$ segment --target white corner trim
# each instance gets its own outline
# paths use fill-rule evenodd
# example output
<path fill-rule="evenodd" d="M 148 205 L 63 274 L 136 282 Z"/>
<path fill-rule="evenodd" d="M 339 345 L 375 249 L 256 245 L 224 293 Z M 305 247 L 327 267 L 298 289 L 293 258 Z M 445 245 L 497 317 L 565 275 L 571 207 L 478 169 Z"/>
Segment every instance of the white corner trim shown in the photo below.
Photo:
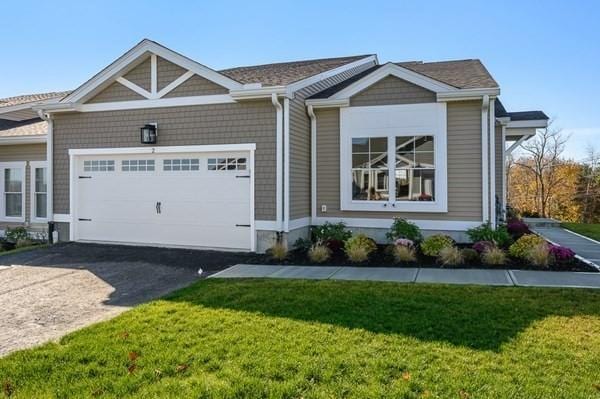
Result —
<path fill-rule="evenodd" d="M 122 77 L 118 77 L 115 81 L 124 86 L 138 94 L 148 99 L 152 98 L 152 94 L 146 90 L 142 88 L 128 80 Z"/>
<path fill-rule="evenodd" d="M 71 156 L 90 155 L 104 155 L 135 154 L 152 154 L 185 153 L 192 152 L 196 153 L 211 152 L 247 151 L 253 151 L 257 148 L 255 143 L 242 143 L 238 144 L 204 145 L 176 146 L 137 147 L 100 148 L 69 149 L 67 153 Z"/>
<path fill-rule="evenodd" d="M 48 183 L 48 165 L 47 161 L 29 161 L 30 171 L 30 221 L 33 223 L 46 223 L 48 220 L 48 218 L 40 218 L 36 217 L 35 212 L 36 207 L 35 184 L 35 170 L 38 168 L 46 168 L 46 180 Z M 47 207 L 48 196 L 48 185 L 47 183 L 46 192 L 46 214 L 49 215 Z"/>
<path fill-rule="evenodd" d="M 161 45 L 147 39 L 145 39 L 139 43 L 93 77 L 83 84 L 62 100 L 65 103 L 78 102 L 85 99 L 87 95 L 92 94 L 94 90 L 112 79 L 123 74 L 129 66 L 141 57 L 149 53 L 157 55 L 169 61 L 208 79 L 220 85 L 229 89 L 238 89 L 243 87 L 242 84 L 214 70 L 192 60 Z"/>
<path fill-rule="evenodd" d="M 48 138 L 47 134 L 42 135 L 28 136 L 17 136 L 11 137 L 9 136 L 0 138 L 0 146 L 5 145 L 33 144 L 46 143 Z"/>
<path fill-rule="evenodd" d="M 490 102 L 490 98 L 487 95 L 483 97 L 482 103 L 481 126 L 481 131 L 482 145 L 481 149 L 482 157 L 482 218 L 485 222 L 490 220 L 489 211 L 489 152 L 488 148 L 489 144 L 489 135 L 488 126 L 489 122 L 488 118 Z"/>
<path fill-rule="evenodd" d="M 283 131 L 284 139 L 284 152 L 283 156 L 284 162 L 284 184 L 283 191 L 284 197 L 283 201 L 284 217 L 283 215 L 284 226 L 283 231 L 287 232 L 289 231 L 290 213 L 290 140 L 290 115 L 289 98 L 285 97 L 283 101 L 284 113 L 283 111 L 284 121 Z"/>
<path fill-rule="evenodd" d="M 507 161 L 506 152 L 506 127 L 504 123 L 502 126 L 501 152 L 502 151 L 501 155 L 502 159 L 502 171 L 501 169 L 502 177 L 502 207 L 505 219 L 506 218 L 507 204 L 507 178 L 506 165 Z"/>
<path fill-rule="evenodd" d="M 182 84 L 193 76 L 196 75 L 191 71 L 187 71 L 179 77 L 169 84 L 162 89 L 153 97 L 155 98 L 161 98 Z"/>
<path fill-rule="evenodd" d="M 71 221 L 71 215 L 69 214 L 53 214 L 53 220 L 54 222 L 65 223 L 70 223 Z"/>
<path fill-rule="evenodd" d="M 496 151 L 496 141 L 495 110 L 495 103 L 494 99 L 490 99 L 489 110 L 489 129 L 490 142 L 489 146 L 490 160 L 490 219 L 491 225 L 494 229 L 496 226 Z"/>
<path fill-rule="evenodd" d="M 448 211 L 447 145 L 447 118 L 446 103 L 428 103 L 424 104 L 392 105 L 342 108 L 340 114 L 340 209 L 351 211 L 408 212 L 421 212 L 444 213 Z M 352 176 L 351 172 L 352 158 L 352 138 L 359 137 L 387 137 L 388 159 L 396 159 L 396 137 L 405 136 L 420 136 L 425 135 L 434 137 L 435 190 L 435 201 L 398 201 L 394 198 L 384 201 L 356 201 L 352 199 Z M 395 193 L 395 179 L 389 178 L 388 189 L 389 193 Z M 395 176 L 395 163 L 389 163 L 388 176 Z"/>
<path fill-rule="evenodd" d="M 310 158 L 311 166 L 311 202 L 310 206 L 311 210 L 311 217 L 317 217 L 317 148 L 317 123 L 316 116 L 314 112 L 313 106 L 309 104 L 307 107 L 307 112 L 310 118 L 311 134 L 311 154 Z"/>
<path fill-rule="evenodd" d="M 455 91 L 459 89 L 410 70 L 392 63 L 388 63 L 330 97 L 333 99 L 345 99 L 350 97 L 367 88 L 382 79 L 391 75 L 422 87 L 436 93 L 440 92 Z"/>
<path fill-rule="evenodd" d="M 378 63 L 376 55 L 371 55 L 364 58 L 352 62 L 309 77 L 293 83 L 287 86 L 287 90 L 286 91 L 287 95 L 291 95 L 295 92 L 313 84 L 331 77 L 344 72 L 365 64 L 372 63 L 375 65 Z"/>
<path fill-rule="evenodd" d="M 283 159 L 283 108 L 277 97 L 277 93 L 272 93 L 271 97 L 272 103 L 276 110 L 276 221 L 278 225 L 278 232 L 283 230 L 283 168 L 284 168 Z"/>
<path fill-rule="evenodd" d="M 318 217 L 312 219 L 312 225 L 321 225 L 327 222 L 334 223 L 344 222 L 349 227 L 376 228 L 381 228 L 386 229 L 390 228 L 393 222 L 393 218 L 352 218 L 330 217 Z M 483 223 L 480 221 L 457 221 L 435 220 L 426 220 L 412 219 L 408 221 L 415 223 L 420 229 L 427 230 L 465 231 L 471 228 L 476 227 Z"/>

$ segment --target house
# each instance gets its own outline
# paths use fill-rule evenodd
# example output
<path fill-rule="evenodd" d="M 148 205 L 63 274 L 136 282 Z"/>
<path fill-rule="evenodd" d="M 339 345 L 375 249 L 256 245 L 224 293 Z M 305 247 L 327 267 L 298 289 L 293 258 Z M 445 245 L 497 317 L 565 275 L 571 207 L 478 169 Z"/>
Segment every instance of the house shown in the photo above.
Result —
<path fill-rule="evenodd" d="M 150 40 L 144 40 L 86 82 L 57 101 L 37 103 L 30 108 L 47 120 L 47 218 L 63 240 L 265 251 L 278 238 L 290 244 L 308 234 L 310 225 L 343 221 L 354 230 L 362 230 L 381 240 L 395 216 L 414 220 L 426 233 L 445 232 L 462 241 L 465 230 L 489 220 L 493 225 L 503 218 L 505 206 L 504 160 L 507 142 L 520 143 L 548 123 L 543 112 L 509 113 L 499 101 L 500 87 L 479 60 L 381 63 L 374 54 L 213 70 Z"/>

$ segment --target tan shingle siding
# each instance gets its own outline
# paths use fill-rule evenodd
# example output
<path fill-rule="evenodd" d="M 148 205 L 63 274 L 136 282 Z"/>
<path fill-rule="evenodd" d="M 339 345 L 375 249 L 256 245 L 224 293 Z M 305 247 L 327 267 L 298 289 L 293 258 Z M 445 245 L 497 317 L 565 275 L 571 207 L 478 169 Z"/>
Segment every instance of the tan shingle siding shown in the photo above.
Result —
<path fill-rule="evenodd" d="M 151 90 L 151 60 L 149 56 L 148 58 L 139 65 L 125 75 L 124 74 L 124 78 L 128 80 L 146 90 L 149 91 Z"/>
<path fill-rule="evenodd" d="M 275 146 L 275 110 L 270 101 L 247 102 L 236 104 L 227 104 L 120 111 L 62 114 L 57 114 L 54 123 L 54 154 L 55 158 L 54 173 L 55 184 L 54 201 L 55 213 L 69 213 L 69 169 L 68 148 L 93 148 L 140 147 L 139 128 L 147 122 L 158 122 L 159 131 L 158 144 L 167 146 L 248 143 L 256 143 L 256 176 L 255 180 L 256 216 L 257 220 L 275 220 L 275 173 L 276 169 Z"/>
<path fill-rule="evenodd" d="M 87 103 L 99 103 L 112 102 L 123 101 L 142 100 L 146 98 L 138 94 L 126 87 L 117 82 L 114 82 L 105 89 L 89 100 L 88 99 Z"/>
<path fill-rule="evenodd" d="M 230 93 L 228 89 L 198 75 L 194 75 L 172 91 L 163 97 L 166 98 L 180 97 L 191 96 L 197 96 L 210 95 L 225 94 Z"/>
<path fill-rule="evenodd" d="M 164 59 L 160 57 L 157 57 L 157 89 L 160 91 L 170 83 L 185 73 L 187 70 L 183 68 Z"/>
<path fill-rule="evenodd" d="M 31 218 L 31 171 L 29 163 L 31 161 L 46 161 L 46 144 L 24 144 L 22 145 L 16 145 L 0 146 L 0 162 L 12 162 L 25 161 L 27 162 L 25 174 L 25 215 L 26 223 L 30 222 Z M 6 227 L 13 227 L 23 225 L 23 223 L 12 223 L 0 222 L 0 229 L 6 229 Z"/>
<path fill-rule="evenodd" d="M 340 211 L 340 187 L 339 178 L 340 174 L 339 143 L 339 110 L 317 110 L 317 171 L 317 206 L 318 216 L 329 217 L 372 218 L 390 218 L 397 216 L 413 219 L 434 220 L 481 221 L 481 104 L 476 102 L 458 102 L 448 103 L 448 213 L 407 213 Z M 327 205 L 327 213 L 320 213 L 320 205 Z"/>
<path fill-rule="evenodd" d="M 290 102 L 290 220 L 310 216 L 311 190 L 311 176 L 310 171 L 311 167 L 310 138 L 310 122 L 304 102 L 306 98 L 314 94 L 338 83 L 372 66 L 374 63 L 368 63 L 339 74 L 295 92 L 294 97 Z"/>
<path fill-rule="evenodd" d="M 430 91 L 411 83 L 393 76 L 387 76 L 369 87 L 353 96 L 350 100 L 352 106 L 392 105 L 393 104 L 410 104 L 436 102 L 436 94 Z"/>

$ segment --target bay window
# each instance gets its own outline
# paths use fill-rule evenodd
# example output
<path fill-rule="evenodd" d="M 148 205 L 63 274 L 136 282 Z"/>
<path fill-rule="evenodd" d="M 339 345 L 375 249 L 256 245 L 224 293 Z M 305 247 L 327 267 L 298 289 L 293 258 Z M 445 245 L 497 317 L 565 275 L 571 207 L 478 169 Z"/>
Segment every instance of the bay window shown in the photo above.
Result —
<path fill-rule="evenodd" d="M 429 212 L 447 212 L 446 108 L 444 104 L 427 104 L 355 107 L 342 108 L 340 125 L 341 135 L 340 193 L 342 210 Z"/>

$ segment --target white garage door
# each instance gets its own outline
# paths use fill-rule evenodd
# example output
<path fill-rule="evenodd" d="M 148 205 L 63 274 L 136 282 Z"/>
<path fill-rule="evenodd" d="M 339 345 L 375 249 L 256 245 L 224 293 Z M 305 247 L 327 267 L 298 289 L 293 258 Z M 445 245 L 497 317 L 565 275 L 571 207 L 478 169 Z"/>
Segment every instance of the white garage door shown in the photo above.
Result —
<path fill-rule="evenodd" d="M 73 178 L 76 186 L 74 202 L 77 210 L 74 221 L 76 240 L 176 246 L 251 250 L 251 205 L 250 152 L 216 152 L 212 153 L 174 153 L 121 155 L 84 155 L 75 157 L 73 162 L 76 174 Z"/>

